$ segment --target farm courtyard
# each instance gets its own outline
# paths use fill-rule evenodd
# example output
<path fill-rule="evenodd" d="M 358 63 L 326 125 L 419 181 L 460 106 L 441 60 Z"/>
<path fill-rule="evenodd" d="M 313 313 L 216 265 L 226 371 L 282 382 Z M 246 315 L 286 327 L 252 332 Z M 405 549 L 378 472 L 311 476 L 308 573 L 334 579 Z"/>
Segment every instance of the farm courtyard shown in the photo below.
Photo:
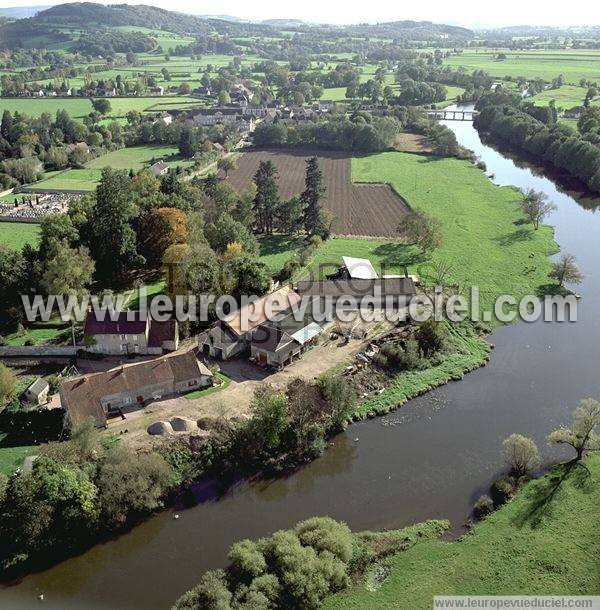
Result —
<path fill-rule="evenodd" d="M 333 234 L 370 237 L 397 237 L 396 229 L 402 216 L 406 214 L 409 208 L 405 201 L 387 184 L 353 184 L 352 179 L 352 157 L 346 152 L 323 152 L 276 150 L 257 150 L 242 155 L 237 161 L 237 168 L 229 172 L 228 180 L 236 190 L 248 189 L 251 185 L 256 171 L 261 161 L 270 160 L 277 166 L 279 193 L 282 199 L 287 199 L 304 191 L 304 185 L 306 166 L 305 161 L 312 156 L 318 156 L 324 175 L 324 180 L 327 191 L 323 206 L 334 214 Z"/>

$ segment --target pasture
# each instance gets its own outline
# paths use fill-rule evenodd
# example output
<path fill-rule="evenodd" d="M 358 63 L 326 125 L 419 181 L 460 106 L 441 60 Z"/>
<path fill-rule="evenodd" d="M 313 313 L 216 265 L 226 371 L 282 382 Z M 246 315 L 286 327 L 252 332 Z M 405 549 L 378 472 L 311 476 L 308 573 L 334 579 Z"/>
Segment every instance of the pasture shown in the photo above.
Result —
<path fill-rule="evenodd" d="M 401 245 L 375 250 L 375 263 L 399 264 L 408 262 L 411 270 L 421 276 L 431 274 L 431 262 L 442 261 L 451 267 L 449 275 L 451 281 L 463 287 L 475 285 L 479 287 L 482 303 L 488 303 L 499 294 L 511 294 L 518 298 L 534 293 L 549 282 L 550 255 L 557 251 L 551 226 L 543 226 L 536 232 L 531 225 L 525 223 L 520 206 L 523 197 L 515 188 L 495 186 L 482 171 L 469 162 L 452 158 L 442 158 L 398 152 L 387 152 L 352 159 L 352 176 L 355 181 L 389 183 L 402 195 L 411 207 L 423 211 L 437 219 L 441 225 L 443 245 L 430 256 L 415 256 Z M 320 252 L 317 261 L 327 255 L 325 250 Z M 348 251 L 349 255 L 363 255 Z"/>
<path fill-rule="evenodd" d="M 179 156 L 177 147 L 165 145 L 147 146 L 136 146 L 119 149 L 98 157 L 87 163 L 86 167 L 90 169 L 100 170 L 105 167 L 110 167 L 114 169 L 132 169 L 136 171 L 146 168 L 151 164 L 152 160 L 157 161 L 161 159 L 171 166 L 192 164 L 190 160 L 182 160 Z"/>
<path fill-rule="evenodd" d="M 118 149 L 95 158 L 88 162 L 85 168 L 71 169 L 54 174 L 50 177 L 34 184 L 37 190 L 84 191 L 91 191 L 95 189 L 101 177 L 102 168 L 109 167 L 114 169 L 127 170 L 132 169 L 136 171 L 149 167 L 153 161 L 164 160 L 165 164 L 172 169 L 179 167 L 185 168 L 192 165 L 193 161 L 180 158 L 177 147 L 160 145 L 156 146 L 146 145 Z"/>
<path fill-rule="evenodd" d="M 11 222 L 2 222 L 0 219 L 0 245 L 4 245 L 11 249 L 17 250 L 21 250 L 25 244 L 37 245 L 39 238 L 40 229 L 38 224 L 31 223 Z"/>
<path fill-rule="evenodd" d="M 600 50 L 576 50 L 572 49 L 558 50 L 509 51 L 504 49 L 491 50 L 487 49 L 476 50 L 465 50 L 461 53 L 444 59 L 444 64 L 457 68 L 462 66 L 470 71 L 481 69 L 496 77 L 501 78 L 508 76 L 515 78 L 520 76 L 531 79 L 539 77 L 549 81 L 563 73 L 566 83 L 579 85 L 580 79 L 584 78 L 593 81 L 600 81 Z M 505 53 L 508 58 L 504 60 L 496 60 L 498 53 Z"/>
<path fill-rule="evenodd" d="M 53 117 L 58 110 L 66 110 L 72 118 L 81 119 L 89 114 L 93 109 L 90 99 L 82 97 L 73 97 L 69 98 L 2 98 L 0 104 L 2 111 L 6 109 L 13 113 L 21 112 L 33 117 L 38 117 L 45 113 L 50 113 Z M 165 110 L 184 107 L 192 107 L 196 105 L 202 105 L 202 100 L 189 96 L 147 97 L 132 97 L 109 98 L 111 109 L 108 118 L 115 118 L 124 117 L 131 110 L 136 110 L 140 112 L 151 111 L 159 112 Z"/>
<path fill-rule="evenodd" d="M 536 105 L 547 106 L 551 100 L 554 100 L 557 108 L 569 109 L 575 106 L 582 106 L 588 89 L 577 86 L 569 85 L 565 85 L 557 89 L 548 89 L 531 98 Z M 592 105 L 600 105 L 600 97 L 592 101 Z"/>
<path fill-rule="evenodd" d="M 323 206 L 331 211 L 334 217 L 332 232 L 339 235 L 370 236 L 378 237 L 394 235 L 395 228 L 408 209 L 404 201 L 386 184 L 372 184 L 356 185 L 352 183 L 351 168 L 351 158 L 348 153 L 277 150 L 259 150 L 246 153 L 237 159 L 237 169 L 229 172 L 229 181 L 236 190 L 240 191 L 250 187 L 260 161 L 271 160 L 279 170 L 277 178 L 281 199 L 288 199 L 304 191 L 304 184 L 307 158 L 315 155 L 319 157 L 324 176 L 326 192 Z"/>

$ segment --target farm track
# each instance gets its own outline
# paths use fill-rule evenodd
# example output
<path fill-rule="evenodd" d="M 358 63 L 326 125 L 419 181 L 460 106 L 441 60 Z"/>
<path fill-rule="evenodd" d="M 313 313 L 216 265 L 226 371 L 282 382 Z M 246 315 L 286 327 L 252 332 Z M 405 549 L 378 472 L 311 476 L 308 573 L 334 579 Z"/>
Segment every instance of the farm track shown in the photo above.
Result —
<path fill-rule="evenodd" d="M 229 172 L 228 180 L 235 189 L 240 191 L 250 187 L 260 161 L 271 160 L 279 170 L 277 178 L 280 196 L 284 200 L 299 194 L 304 190 L 305 171 L 305 160 L 312 156 L 318 156 L 323 171 L 326 188 L 324 207 L 332 212 L 335 218 L 332 229 L 334 234 L 341 235 L 369 237 L 393 237 L 397 235 L 396 228 L 402 216 L 408 212 L 409 208 L 405 201 L 394 192 L 387 184 L 353 184 L 352 179 L 351 158 L 346 152 L 333 152 L 295 151 L 271 149 L 246 152 L 237 161 L 237 168 Z"/>

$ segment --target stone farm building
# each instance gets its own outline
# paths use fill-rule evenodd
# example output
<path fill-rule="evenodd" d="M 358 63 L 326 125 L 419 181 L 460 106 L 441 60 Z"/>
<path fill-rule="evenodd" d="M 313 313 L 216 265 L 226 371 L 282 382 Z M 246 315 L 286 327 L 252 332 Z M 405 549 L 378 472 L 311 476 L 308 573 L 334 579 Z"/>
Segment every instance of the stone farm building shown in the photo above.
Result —
<path fill-rule="evenodd" d="M 286 286 L 238 310 L 228 319 L 219 321 L 198 336 L 198 348 L 204 355 L 225 360 L 249 351 L 251 358 L 260 364 L 280 368 L 290 363 L 315 343 L 327 321 L 322 315 L 328 308 L 334 311 L 338 303 L 344 311 L 371 308 L 399 309 L 406 306 L 416 292 L 414 279 L 408 276 L 386 276 L 379 278 L 369 260 L 344 257 L 344 267 L 340 269 L 341 278 L 326 280 L 306 280 L 297 282 L 296 287 Z M 277 303 L 278 307 L 268 311 L 267 302 Z M 352 297 L 353 302 L 346 301 L 342 297 Z M 242 327 L 243 321 L 248 322 Z"/>
<path fill-rule="evenodd" d="M 105 312 L 104 320 L 100 320 L 94 311 L 87 314 L 84 330 L 85 341 L 87 351 L 108 355 L 159 355 L 165 352 L 174 351 L 178 348 L 178 325 L 176 320 L 171 320 L 160 322 L 135 311 L 124 311 L 119 313 L 115 320 L 111 319 L 110 312 Z"/>
<path fill-rule="evenodd" d="M 143 407 L 147 402 L 188 392 L 213 385 L 213 374 L 205 365 L 198 361 L 193 350 L 143 362 L 126 365 L 109 371 L 85 375 L 62 383 L 59 389 L 62 406 L 69 420 L 73 423 L 81 422 L 90 417 L 94 418 L 97 426 L 105 426 L 109 416 L 118 414 Z"/>

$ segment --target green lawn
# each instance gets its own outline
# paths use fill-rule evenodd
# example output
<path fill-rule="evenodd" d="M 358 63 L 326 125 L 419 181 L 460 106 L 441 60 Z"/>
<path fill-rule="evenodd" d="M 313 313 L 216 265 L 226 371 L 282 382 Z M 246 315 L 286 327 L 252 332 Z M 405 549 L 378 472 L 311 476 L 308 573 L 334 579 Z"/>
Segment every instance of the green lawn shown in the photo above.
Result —
<path fill-rule="evenodd" d="M 101 169 L 71 169 L 36 183 L 31 187 L 38 189 L 53 189 L 65 191 L 90 191 L 95 189 L 101 177 Z"/>
<path fill-rule="evenodd" d="M 186 167 L 192 165 L 194 161 L 183 159 L 179 156 L 177 147 L 161 145 L 157 146 L 146 145 L 119 149 L 100 156 L 87 163 L 86 168 L 80 169 L 72 169 L 54 175 L 37 183 L 30 188 L 43 189 L 53 189 L 69 191 L 89 191 L 95 189 L 101 177 L 101 170 L 105 167 L 137 171 L 150 166 L 152 160 L 158 160 L 163 159 L 169 168 Z"/>
<path fill-rule="evenodd" d="M 3 447 L 2 443 L 7 434 L 0 432 L 0 473 L 7 475 L 11 475 L 22 464 L 23 460 L 26 456 L 35 454 L 38 448 L 35 446 L 29 446 Z"/>
<path fill-rule="evenodd" d="M 27 243 L 36 245 L 39 239 L 39 224 L 26 223 L 0 222 L 0 243 L 5 245 L 12 249 L 19 250 Z"/>
<path fill-rule="evenodd" d="M 500 187 L 493 184 L 482 171 L 466 161 L 396 152 L 387 152 L 353 159 L 353 180 L 360 182 L 378 182 L 391 184 L 414 208 L 422 210 L 438 219 L 442 225 L 443 239 L 442 247 L 430 256 L 420 260 L 414 249 L 398 243 L 351 240 L 333 240 L 327 243 L 317 256 L 316 263 L 332 259 L 337 263 L 341 253 L 359 257 L 366 256 L 376 264 L 408 262 L 410 271 L 424 277 L 431 276 L 431 261 L 442 261 L 451 266 L 449 279 L 462 287 L 479 286 L 482 304 L 490 305 L 499 294 L 510 294 L 518 298 L 530 294 L 534 294 L 548 284 L 549 256 L 557 251 L 551 226 L 543 226 L 536 232 L 530 224 L 525 224 L 520 208 L 521 194 L 513 187 Z"/>
<path fill-rule="evenodd" d="M 378 608 L 409 608 L 413 610 L 430 610 L 435 595 L 600 595 L 600 575 L 597 559 L 600 555 L 600 538 L 597 525 L 598 507 L 600 500 L 600 453 L 589 454 L 585 462 L 589 473 L 581 466 L 569 469 L 568 465 L 560 465 L 543 478 L 529 483 L 516 498 L 476 526 L 473 533 L 454 543 L 438 539 L 426 540 L 390 558 L 390 576 L 377 588 L 360 585 L 326 599 L 323 609 Z"/>
<path fill-rule="evenodd" d="M 225 389 L 230 385 L 231 379 L 219 371 L 216 375 L 219 380 L 221 381 L 221 385 L 214 386 L 200 390 L 198 390 L 185 394 L 185 397 L 190 400 L 198 399 Z"/>
<path fill-rule="evenodd" d="M 461 53 L 444 59 L 444 64 L 456 67 L 462 66 L 471 71 L 478 69 L 483 69 L 493 76 L 501 78 L 505 76 L 532 78 L 539 77 L 549 81 L 561 74 L 565 77 L 567 84 L 578 84 L 581 77 L 594 81 L 600 80 L 600 50 L 575 50 L 571 49 L 557 50 L 510 51 L 503 49 L 495 51 L 481 49 L 479 50 L 465 50 Z M 500 51 L 507 55 L 507 60 L 498 61 L 494 59 Z"/>
<path fill-rule="evenodd" d="M 27 342 L 31 342 L 35 345 L 40 345 L 49 343 L 66 344 L 71 344 L 71 332 L 70 327 L 57 327 L 53 325 L 45 325 L 41 324 L 37 326 L 27 328 L 23 334 L 13 333 L 4 337 L 7 344 L 14 346 L 23 346 Z"/>
<path fill-rule="evenodd" d="M 258 237 L 260 249 L 260 260 L 268 266 L 270 273 L 275 274 L 281 270 L 286 261 L 299 251 L 305 242 L 304 238 L 281 235 L 264 235 Z"/>
<path fill-rule="evenodd" d="M 152 159 L 157 160 L 162 159 L 170 165 L 175 165 L 179 164 L 184 165 L 191 161 L 181 160 L 178 154 L 178 148 L 173 146 L 163 145 L 154 146 L 148 145 L 144 146 L 137 146 L 119 149 L 98 157 L 87 163 L 87 168 L 100 170 L 105 167 L 110 167 L 114 169 L 129 169 L 140 170 L 149 166 Z"/>

